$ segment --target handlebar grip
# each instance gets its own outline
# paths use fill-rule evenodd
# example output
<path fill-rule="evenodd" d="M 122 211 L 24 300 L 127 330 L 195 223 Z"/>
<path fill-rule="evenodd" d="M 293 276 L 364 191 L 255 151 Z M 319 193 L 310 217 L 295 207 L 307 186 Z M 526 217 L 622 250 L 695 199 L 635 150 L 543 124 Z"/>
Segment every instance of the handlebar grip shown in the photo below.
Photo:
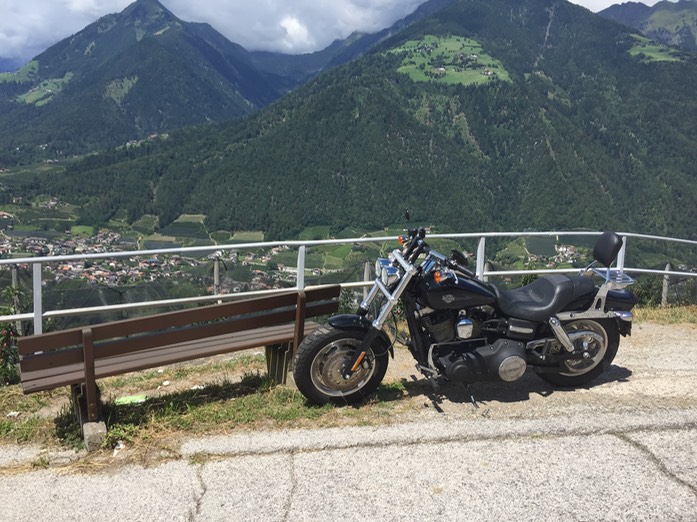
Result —
<path fill-rule="evenodd" d="M 418 242 L 419 241 L 414 241 L 413 238 L 410 245 L 404 254 L 404 258 L 408 260 L 410 260 L 412 254 L 417 246 Z"/>

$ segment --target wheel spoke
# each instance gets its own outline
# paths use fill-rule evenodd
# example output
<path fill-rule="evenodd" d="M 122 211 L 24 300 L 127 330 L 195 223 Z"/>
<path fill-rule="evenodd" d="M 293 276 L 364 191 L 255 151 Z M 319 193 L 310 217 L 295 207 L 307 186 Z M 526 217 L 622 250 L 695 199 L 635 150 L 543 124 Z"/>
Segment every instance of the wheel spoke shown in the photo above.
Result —
<path fill-rule="evenodd" d="M 360 347 L 360 340 L 348 338 L 338 340 L 327 345 L 317 354 L 312 363 L 310 373 L 313 384 L 323 393 L 332 397 L 339 397 L 360 391 L 372 378 L 374 371 L 374 354 L 369 350 L 361 363 L 348 379 L 343 376 L 346 368 L 354 359 L 356 352 Z"/>

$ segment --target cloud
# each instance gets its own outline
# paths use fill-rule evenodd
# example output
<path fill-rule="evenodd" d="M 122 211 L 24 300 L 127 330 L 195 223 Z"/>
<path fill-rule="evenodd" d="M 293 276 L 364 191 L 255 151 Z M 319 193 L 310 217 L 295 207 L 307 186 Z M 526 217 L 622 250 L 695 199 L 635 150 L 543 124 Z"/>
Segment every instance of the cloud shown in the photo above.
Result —
<path fill-rule="evenodd" d="M 268 50 L 292 53 L 302 53 L 322 49 L 336 39 L 346 37 L 355 31 L 374 32 L 388 26 L 416 9 L 424 0 L 256 0 L 249 2 L 238 0 L 160 0 L 162 4 L 182 20 L 208 23 L 234 42 L 250 50 Z M 133 0 L 2 0 L 3 5 L 0 20 L 0 57 L 20 57 L 27 60 L 59 41 L 79 31 L 101 16 L 122 11 Z"/>
<path fill-rule="evenodd" d="M 234 42 L 250 50 L 266 50 L 293 53 L 302 53 L 323 49 L 337 39 L 345 38 L 355 31 L 366 32 L 377 32 L 413 11 L 426 0 L 251 0 L 160 0 L 162 4 L 182 20 L 208 23 Z M 101 16 L 122 11 L 133 0 L 2 0 L 0 23 L 0 57 L 29 59 L 61 40 L 77 32 Z M 571 0 L 596 11 L 615 3 L 610 0 Z M 653 5 L 657 0 L 645 0 L 646 4 Z"/>
<path fill-rule="evenodd" d="M 238 1 L 210 0 L 194 3 L 187 0 L 164 0 L 163 4 L 184 20 L 208 22 L 229 39 L 251 50 L 265 50 L 298 53 L 310 52 L 324 48 L 337 39 L 345 38 L 355 31 L 375 32 L 387 27 L 415 10 L 424 0 L 258 0 L 250 4 Z"/>
<path fill-rule="evenodd" d="M 581 5 L 585 7 L 594 12 L 597 12 L 603 10 L 611 5 L 623 3 L 627 0 L 618 0 L 614 1 L 602 0 L 569 0 L 573 3 Z M 651 6 L 659 2 L 661 0 L 635 0 L 646 5 Z M 678 1 L 676 0 L 670 0 L 673 1 Z"/>
<path fill-rule="evenodd" d="M 2 12 L 0 18 L 0 57 L 29 59 L 61 40 L 77 32 L 104 14 L 121 11 L 129 4 L 130 0 L 2 0 Z"/>

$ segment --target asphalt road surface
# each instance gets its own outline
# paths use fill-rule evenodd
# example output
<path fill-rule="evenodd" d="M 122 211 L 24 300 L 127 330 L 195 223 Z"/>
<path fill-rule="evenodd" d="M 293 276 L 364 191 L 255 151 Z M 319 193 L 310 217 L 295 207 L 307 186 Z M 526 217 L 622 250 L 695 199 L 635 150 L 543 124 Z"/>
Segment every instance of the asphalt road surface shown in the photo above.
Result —
<path fill-rule="evenodd" d="M 0 521 L 112 520 L 116 521 L 241 520 L 351 520 L 533 520 L 537 521 L 660 520 L 697 521 L 697 327 L 637 324 L 631 339 L 623 339 L 613 367 L 591 387 L 572 391 L 554 390 L 531 374 L 511 385 L 484 384 L 472 388 L 477 408 L 463 390 L 447 390 L 443 398 L 414 389 L 410 414 L 386 426 L 239 433 L 184 441 L 163 459 L 142 464 L 91 466 L 70 465 L 70 454 L 29 447 L 0 447 Z M 408 360 L 397 359 L 388 377 L 414 380 Z M 40 458 L 47 467 L 26 466 Z"/>

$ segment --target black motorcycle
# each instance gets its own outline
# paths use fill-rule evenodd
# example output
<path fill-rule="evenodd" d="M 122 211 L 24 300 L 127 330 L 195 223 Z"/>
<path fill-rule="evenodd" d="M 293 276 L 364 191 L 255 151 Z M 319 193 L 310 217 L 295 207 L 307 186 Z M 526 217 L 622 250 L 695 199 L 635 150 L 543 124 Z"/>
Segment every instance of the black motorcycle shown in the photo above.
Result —
<path fill-rule="evenodd" d="M 297 388 L 313 403 L 349 404 L 359 402 L 377 389 L 385 374 L 394 343 L 384 329 L 389 318 L 406 321 L 409 335 L 400 341 L 407 346 L 417 363 L 417 368 L 437 387 L 443 380 L 466 384 L 484 381 L 516 382 L 530 366 L 542 379 L 557 386 L 578 387 L 598 377 L 612 362 L 618 350 L 620 336 L 630 335 L 636 298 L 625 288 L 634 281 L 624 273 L 610 270 L 622 246 L 622 237 L 608 231 L 601 235 L 593 250 L 594 262 L 577 276 L 557 274 L 546 275 L 521 288 L 506 290 L 480 280 L 468 269 L 466 256 L 456 249 L 447 257 L 430 248 L 425 240 L 426 232 L 420 227 L 399 238 L 403 248 L 394 250 L 388 259 L 377 259 L 375 283 L 355 314 L 334 316 L 308 336 L 298 347 L 293 372 Z M 603 283 L 596 287 L 593 275 L 602 277 Z"/>

